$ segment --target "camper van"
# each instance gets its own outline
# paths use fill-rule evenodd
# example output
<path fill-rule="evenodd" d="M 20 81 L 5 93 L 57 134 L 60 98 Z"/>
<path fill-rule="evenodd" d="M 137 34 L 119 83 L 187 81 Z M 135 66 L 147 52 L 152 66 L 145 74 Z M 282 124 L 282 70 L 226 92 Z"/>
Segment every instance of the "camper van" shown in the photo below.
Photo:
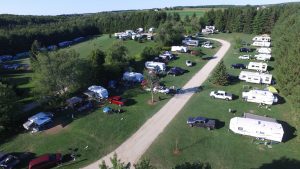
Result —
<path fill-rule="evenodd" d="M 252 41 L 261 42 L 271 42 L 271 37 L 270 36 L 265 34 L 266 35 L 256 36 L 252 39 Z"/>
<path fill-rule="evenodd" d="M 270 47 L 271 45 L 271 43 L 269 42 L 260 42 L 254 41 L 256 42 L 253 42 L 252 46 L 263 47 Z"/>
<path fill-rule="evenodd" d="M 241 71 L 239 77 L 239 79 L 250 83 L 265 84 L 271 84 L 272 82 L 272 75 L 270 74 L 261 73 L 257 72 L 243 71 Z"/>
<path fill-rule="evenodd" d="M 277 120 L 272 118 L 261 116 L 260 116 L 248 113 L 244 113 L 244 117 L 235 117 L 230 120 L 229 129 L 235 133 L 243 135 L 251 136 L 257 138 L 269 140 L 278 142 L 282 142 L 283 137 L 284 135 L 284 131 L 282 125 L 276 121 Z"/>
<path fill-rule="evenodd" d="M 176 52 L 187 53 L 188 52 L 188 48 L 184 46 L 172 46 L 171 49 L 172 52 Z"/>
<path fill-rule="evenodd" d="M 271 105 L 277 102 L 278 102 L 278 98 L 275 96 L 274 96 L 272 92 L 265 90 L 251 90 L 247 92 L 242 92 L 242 99 L 248 102 L 252 102 L 256 103 L 263 104 Z"/>
<path fill-rule="evenodd" d="M 257 54 L 259 55 L 255 55 L 254 58 L 257 60 L 265 61 L 269 61 L 271 59 L 271 55 L 269 54 Z"/>
<path fill-rule="evenodd" d="M 263 54 L 271 54 L 271 48 L 258 48 L 257 51 L 258 53 Z"/>
<path fill-rule="evenodd" d="M 251 70 L 255 70 L 258 71 L 263 72 L 267 71 L 267 65 L 268 67 L 267 63 L 259 62 L 249 62 L 248 67 L 247 65 L 247 69 Z"/>
<path fill-rule="evenodd" d="M 165 63 L 158 62 L 148 61 L 145 63 L 145 67 L 148 69 L 155 70 L 159 72 L 161 71 L 165 71 L 166 70 L 166 66 Z"/>

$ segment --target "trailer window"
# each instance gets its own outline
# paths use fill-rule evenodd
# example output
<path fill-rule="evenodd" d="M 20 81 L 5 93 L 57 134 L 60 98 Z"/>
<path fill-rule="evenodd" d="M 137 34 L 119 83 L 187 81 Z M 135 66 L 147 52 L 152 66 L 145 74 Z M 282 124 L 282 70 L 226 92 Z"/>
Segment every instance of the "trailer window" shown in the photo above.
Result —
<path fill-rule="evenodd" d="M 238 127 L 238 130 L 243 130 L 243 128 L 242 127 Z"/>

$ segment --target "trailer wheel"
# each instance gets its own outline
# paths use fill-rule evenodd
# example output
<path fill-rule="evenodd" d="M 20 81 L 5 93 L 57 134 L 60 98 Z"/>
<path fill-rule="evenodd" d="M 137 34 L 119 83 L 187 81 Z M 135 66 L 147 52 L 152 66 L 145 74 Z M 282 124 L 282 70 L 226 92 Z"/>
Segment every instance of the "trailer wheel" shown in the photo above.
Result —
<path fill-rule="evenodd" d="M 229 99 L 227 98 L 224 100 L 229 101 Z"/>
<path fill-rule="evenodd" d="M 211 128 L 209 127 L 207 127 L 207 130 L 211 130 Z"/>

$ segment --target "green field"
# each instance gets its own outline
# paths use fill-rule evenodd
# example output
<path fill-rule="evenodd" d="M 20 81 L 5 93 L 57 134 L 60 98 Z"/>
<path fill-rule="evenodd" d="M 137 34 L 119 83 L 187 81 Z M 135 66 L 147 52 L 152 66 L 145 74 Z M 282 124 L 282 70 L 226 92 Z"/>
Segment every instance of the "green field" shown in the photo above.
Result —
<path fill-rule="evenodd" d="M 183 19 L 187 16 L 191 17 L 194 13 L 195 13 L 197 17 L 202 17 L 205 13 L 207 11 L 211 9 L 209 8 L 185 8 L 182 10 L 166 10 L 167 13 L 178 13 L 180 15 L 181 19 Z"/>
<path fill-rule="evenodd" d="M 121 90 L 122 96 L 130 100 L 130 105 L 123 107 L 125 113 L 121 114 L 107 115 L 103 113 L 101 108 L 87 114 L 80 114 L 76 115 L 73 121 L 70 115 L 65 115 L 61 114 L 57 124 L 63 126 L 63 128 L 59 127 L 48 131 L 34 134 L 26 133 L 22 133 L 12 138 L 7 140 L 0 145 L 0 150 L 7 152 L 24 152 L 29 151 L 38 155 L 46 153 L 61 152 L 65 154 L 70 153 L 69 148 L 78 148 L 78 153 L 80 156 L 77 161 L 65 163 L 59 168 L 78 168 L 94 161 L 113 150 L 124 141 L 140 127 L 144 122 L 161 108 L 168 100 L 172 96 L 166 95 L 160 95 L 162 100 L 153 105 L 149 105 L 148 102 L 151 97 L 149 93 L 141 89 L 139 85 L 135 87 Z M 177 77 L 167 76 L 160 79 L 168 86 L 172 85 L 179 87 L 186 83 L 206 62 L 199 57 L 186 54 L 180 54 L 177 59 L 169 63 L 169 66 L 180 66 L 190 71 L 183 75 Z M 80 53 L 83 58 L 94 48 L 99 47 L 106 50 L 115 39 L 109 39 L 107 34 L 98 38 L 70 47 Z M 124 44 L 128 47 L 130 55 L 138 55 L 144 46 L 154 44 L 154 42 L 140 43 L 132 41 L 125 41 Z M 217 42 L 214 49 L 203 49 L 202 53 L 212 56 L 218 49 L 219 44 Z M 185 60 L 192 60 L 196 65 L 192 67 L 185 67 Z M 156 101 L 159 94 L 155 96 Z M 110 107 L 116 108 L 114 105 Z M 22 167 L 25 168 L 27 164 Z"/>
<path fill-rule="evenodd" d="M 299 168 L 299 162 L 292 160 L 300 160 L 300 138 L 295 136 L 299 133 L 295 131 L 299 123 L 293 116 L 288 101 L 286 100 L 279 104 L 272 106 L 270 110 L 264 108 L 260 108 L 254 103 L 249 103 L 241 101 L 241 93 L 243 90 L 243 85 L 248 85 L 262 89 L 264 86 L 251 84 L 240 82 L 224 87 L 216 86 L 206 82 L 203 91 L 194 95 L 191 99 L 165 130 L 142 157 L 150 159 L 152 164 L 157 167 L 162 169 L 171 168 L 178 164 L 183 163 L 187 161 L 191 162 L 198 161 L 210 163 L 212 169 L 243 169 L 258 168 L 266 163 L 272 163 L 273 160 L 278 160 L 277 163 L 271 164 L 265 169 L 294 168 Z M 238 135 L 233 133 L 228 130 L 229 120 L 235 116 L 241 116 L 245 112 L 250 112 L 261 115 L 266 115 L 277 119 L 286 122 L 284 126 L 287 140 L 286 142 L 274 145 L 270 148 L 262 144 L 258 145 L 252 142 L 256 142 L 254 138 Z M 230 73 L 238 75 L 241 70 L 232 70 L 229 65 L 233 63 L 246 63 L 247 61 L 241 62 L 238 58 L 237 49 L 233 49 L 235 37 L 239 37 L 243 40 L 250 42 L 252 35 L 232 33 L 233 34 L 219 34 L 211 37 L 221 38 L 232 42 L 231 50 L 226 54 L 224 60 Z M 191 128 L 186 125 L 186 119 L 191 116 L 202 116 L 217 119 L 221 121 L 221 128 L 211 131 L 200 128 Z M 209 91 L 223 89 L 240 97 L 233 101 L 215 100 L 209 97 Z M 177 141 L 180 154 L 173 153 Z M 229 108 L 236 111 L 235 115 L 228 112 Z M 269 65 L 276 69 L 275 63 L 269 62 Z"/>

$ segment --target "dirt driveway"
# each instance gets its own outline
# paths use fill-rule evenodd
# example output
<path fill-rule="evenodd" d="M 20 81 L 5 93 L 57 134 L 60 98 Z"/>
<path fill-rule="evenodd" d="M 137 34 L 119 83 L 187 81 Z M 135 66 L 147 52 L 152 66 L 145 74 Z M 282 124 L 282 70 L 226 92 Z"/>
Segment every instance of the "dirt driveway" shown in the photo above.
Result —
<path fill-rule="evenodd" d="M 230 43 L 226 41 L 218 39 L 208 39 L 213 40 L 220 42 L 222 45 L 216 54 L 214 59 L 209 60 L 207 64 L 199 71 L 186 83 L 182 89 L 189 92 L 185 92 L 182 94 L 177 94 L 172 98 L 155 114 L 149 119 L 130 137 L 111 153 L 103 157 L 99 160 L 83 168 L 86 169 L 97 169 L 103 159 L 107 165 L 111 165 L 110 160 L 114 153 L 117 153 L 118 157 L 122 162 L 127 163 L 133 164 L 137 163 L 140 158 L 150 146 L 157 137 L 162 133 L 165 128 L 180 111 L 189 100 L 195 92 L 195 90 L 191 90 L 199 87 L 207 79 L 209 75 L 218 63 L 224 56 L 230 47 Z"/>

